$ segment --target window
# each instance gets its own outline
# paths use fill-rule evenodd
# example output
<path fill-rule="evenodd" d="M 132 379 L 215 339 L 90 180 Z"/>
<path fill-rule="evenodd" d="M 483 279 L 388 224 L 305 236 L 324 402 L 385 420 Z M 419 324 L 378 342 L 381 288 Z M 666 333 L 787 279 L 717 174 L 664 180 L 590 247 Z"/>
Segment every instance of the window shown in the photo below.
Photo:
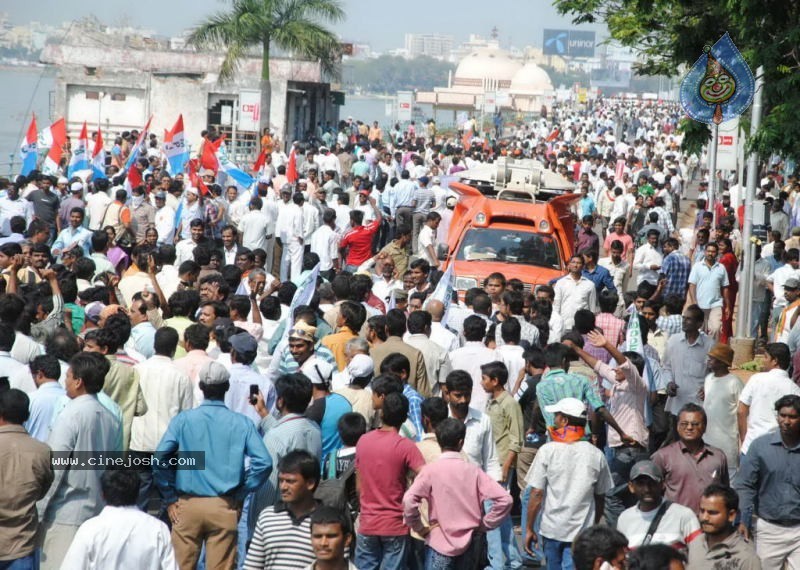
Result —
<path fill-rule="evenodd" d="M 561 268 L 557 245 L 554 238 L 549 235 L 523 231 L 492 229 L 470 229 L 463 238 L 456 259 L 467 261 L 489 261 L 537 266 L 557 269 Z"/>
<path fill-rule="evenodd" d="M 125 101 L 127 96 L 123 93 L 113 93 L 111 96 L 111 100 L 114 101 Z"/>
<path fill-rule="evenodd" d="M 85 94 L 85 99 L 90 100 L 99 100 L 99 92 L 95 91 L 86 91 Z"/>

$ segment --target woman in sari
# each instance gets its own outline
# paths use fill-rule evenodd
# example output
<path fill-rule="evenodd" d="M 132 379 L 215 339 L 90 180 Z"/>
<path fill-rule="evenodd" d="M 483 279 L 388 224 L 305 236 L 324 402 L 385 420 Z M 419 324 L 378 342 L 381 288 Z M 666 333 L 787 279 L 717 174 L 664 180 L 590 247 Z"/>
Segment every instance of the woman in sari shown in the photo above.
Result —
<path fill-rule="evenodd" d="M 729 289 L 731 300 L 730 312 L 727 316 L 723 315 L 720 337 L 720 342 L 727 344 L 733 336 L 732 324 L 733 314 L 733 310 L 735 306 L 736 298 L 738 291 L 738 283 L 736 279 L 736 274 L 738 267 L 738 260 L 733 252 L 732 241 L 728 238 L 723 238 L 718 241 L 720 255 L 719 262 L 725 269 L 727 273 L 729 284 Z"/>

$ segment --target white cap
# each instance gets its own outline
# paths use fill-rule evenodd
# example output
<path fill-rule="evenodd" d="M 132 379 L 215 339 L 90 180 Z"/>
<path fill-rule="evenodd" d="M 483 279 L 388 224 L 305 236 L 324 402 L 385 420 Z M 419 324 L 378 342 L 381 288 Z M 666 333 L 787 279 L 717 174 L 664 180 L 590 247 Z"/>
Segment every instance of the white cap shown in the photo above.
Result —
<path fill-rule="evenodd" d="M 568 397 L 562 399 L 555 404 L 549 406 L 545 406 L 545 410 L 549 413 L 561 413 L 568 416 L 579 418 L 583 418 L 587 416 L 586 406 L 582 401 L 575 398 Z"/>
<path fill-rule="evenodd" d="M 271 180 L 271 179 L 269 176 L 263 175 L 258 178 L 258 183 L 265 184 L 269 184 Z"/>
<path fill-rule="evenodd" d="M 186 193 L 189 194 L 193 194 L 199 196 L 199 193 L 197 189 L 193 187 L 187 187 L 186 189 Z"/>
<path fill-rule="evenodd" d="M 349 364 L 347 364 L 346 369 L 352 378 L 364 378 L 374 373 L 374 364 L 372 359 L 370 356 L 363 354 L 355 354 L 352 358 Z"/>
<path fill-rule="evenodd" d="M 71 184 L 70 188 L 71 192 L 79 192 L 83 190 L 83 184 L 80 182 L 76 181 Z"/>
<path fill-rule="evenodd" d="M 58 178 L 57 183 L 60 184 L 68 184 L 69 180 L 65 177 L 62 176 Z"/>
<path fill-rule="evenodd" d="M 334 368 L 331 364 L 319 358 L 316 358 L 313 364 L 302 372 L 311 380 L 312 384 L 321 385 L 325 385 L 330 383 Z"/>

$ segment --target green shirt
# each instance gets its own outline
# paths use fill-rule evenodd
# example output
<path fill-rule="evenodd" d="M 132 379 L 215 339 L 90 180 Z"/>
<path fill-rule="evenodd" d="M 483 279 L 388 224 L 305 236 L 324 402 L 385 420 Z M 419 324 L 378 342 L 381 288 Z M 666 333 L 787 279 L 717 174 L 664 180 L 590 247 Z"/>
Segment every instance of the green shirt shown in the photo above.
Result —
<path fill-rule="evenodd" d="M 498 459 L 502 465 L 507 459 L 509 452 L 519 453 L 522 446 L 523 436 L 523 418 L 521 409 L 518 403 L 505 389 L 497 398 L 490 398 L 487 403 L 486 412 L 491 421 L 493 436 L 496 444 Z"/>
<path fill-rule="evenodd" d="M 588 379 L 584 376 L 568 373 L 562 369 L 551 369 L 543 375 L 541 380 L 537 385 L 536 390 L 537 398 L 547 427 L 554 427 L 554 413 L 546 412 L 546 406 L 554 405 L 563 398 L 572 397 L 587 403 L 595 411 L 605 405 L 601 398 L 597 395 Z M 589 434 L 589 426 L 587 422 L 586 434 Z"/>

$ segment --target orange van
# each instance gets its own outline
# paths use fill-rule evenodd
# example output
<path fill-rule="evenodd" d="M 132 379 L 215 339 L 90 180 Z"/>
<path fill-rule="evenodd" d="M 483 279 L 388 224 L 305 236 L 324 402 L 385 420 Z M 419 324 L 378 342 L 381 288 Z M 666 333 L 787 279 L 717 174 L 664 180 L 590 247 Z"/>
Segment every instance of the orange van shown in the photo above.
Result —
<path fill-rule="evenodd" d="M 534 291 L 536 286 L 547 283 L 566 274 L 568 261 L 573 252 L 575 231 L 571 207 L 580 197 L 567 187 L 552 191 L 524 188 L 501 188 L 465 180 L 460 182 L 450 182 L 448 188 L 459 195 L 449 230 L 447 258 L 441 269 L 454 265 L 455 287 L 461 297 L 468 288 L 482 287 L 486 277 L 495 272 L 500 272 L 508 279 L 516 278 L 524 282 L 526 291 Z"/>

